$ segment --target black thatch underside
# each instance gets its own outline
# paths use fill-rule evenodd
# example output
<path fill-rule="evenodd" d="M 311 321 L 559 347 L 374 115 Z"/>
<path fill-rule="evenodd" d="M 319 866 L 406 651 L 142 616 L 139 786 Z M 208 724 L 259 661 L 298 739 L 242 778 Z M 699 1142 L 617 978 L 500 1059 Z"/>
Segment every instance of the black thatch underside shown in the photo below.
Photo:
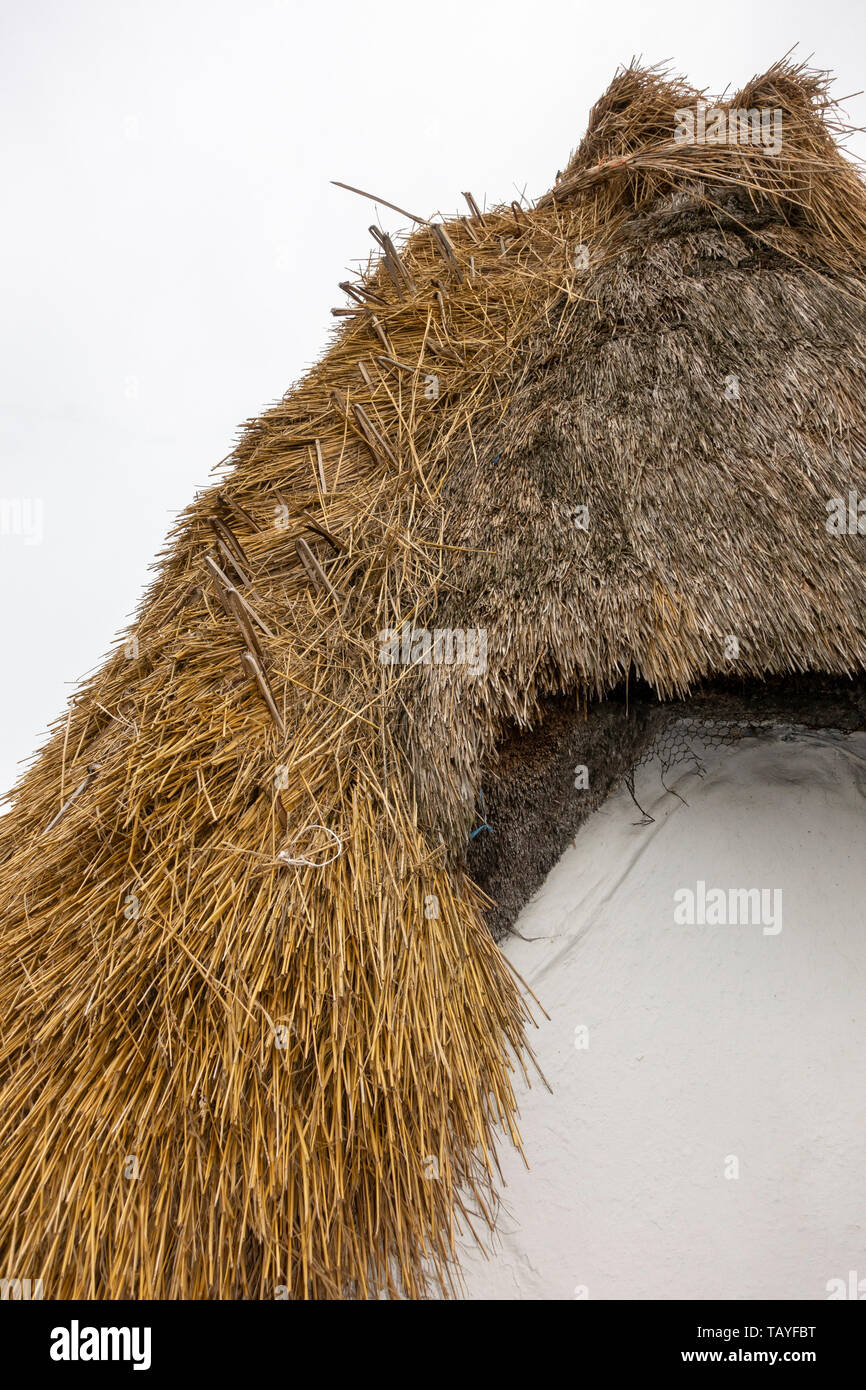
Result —
<path fill-rule="evenodd" d="M 866 730 L 866 679 L 811 675 L 743 682 L 723 679 L 705 683 L 687 700 L 660 702 L 645 685 L 626 692 L 624 687 L 584 711 L 571 699 L 555 696 L 546 703 L 541 722 L 530 731 L 514 730 L 500 749 L 496 773 L 485 781 L 481 790 L 486 824 L 468 843 L 467 870 L 493 901 L 486 914 L 489 928 L 498 940 L 505 936 L 586 820 L 624 780 L 629 784 L 639 763 L 683 720 L 709 741 L 734 743 L 741 738 L 768 736 L 785 726 L 813 730 L 837 730 L 845 734 Z M 689 732 L 673 737 L 684 754 L 689 754 Z M 589 785 L 576 788 L 576 769 L 586 767 Z"/>

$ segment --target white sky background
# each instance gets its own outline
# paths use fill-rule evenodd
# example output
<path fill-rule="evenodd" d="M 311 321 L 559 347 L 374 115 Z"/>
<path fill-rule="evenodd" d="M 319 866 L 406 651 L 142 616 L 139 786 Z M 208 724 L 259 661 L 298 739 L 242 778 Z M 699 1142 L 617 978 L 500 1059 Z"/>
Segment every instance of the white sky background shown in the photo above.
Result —
<path fill-rule="evenodd" d="M 28 546 L 20 535 L 0 535 L 0 606 L 4 679 L 0 685 L 0 791 L 10 786 L 82 675 L 95 666 L 132 613 L 172 520 L 231 447 L 239 424 L 279 397 L 322 351 L 334 322 L 329 309 L 346 301 L 336 285 L 370 252 L 374 205 L 329 185 L 340 178 L 424 215 L 464 210 L 460 189 L 492 202 L 545 192 L 583 133 L 588 113 L 619 65 L 636 53 L 651 63 L 668 59 L 697 86 L 736 87 L 791 48 L 836 72 L 840 96 L 863 87 L 865 9 L 861 0 L 697 6 L 630 0 L 608 5 L 550 0 L 384 5 L 273 0 L 6 0 L 0 13 L 0 178 L 5 206 L 0 229 L 0 497 L 43 499 L 44 541 Z M 851 123 L 866 124 L 863 97 L 847 103 Z M 406 221 L 382 208 L 381 224 L 394 234 Z"/>

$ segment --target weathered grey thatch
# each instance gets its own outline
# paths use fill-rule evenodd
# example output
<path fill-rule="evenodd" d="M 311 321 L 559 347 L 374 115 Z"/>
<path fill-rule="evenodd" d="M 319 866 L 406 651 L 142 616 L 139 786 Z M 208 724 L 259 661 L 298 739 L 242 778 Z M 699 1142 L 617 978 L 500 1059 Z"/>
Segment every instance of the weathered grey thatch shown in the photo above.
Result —
<path fill-rule="evenodd" d="M 849 189 L 850 169 L 838 161 L 817 210 L 765 197 L 759 166 L 748 186 L 691 178 L 688 164 L 653 196 L 628 184 L 619 195 L 632 214 L 586 233 L 590 267 L 548 307 L 547 320 L 515 353 L 507 406 L 474 421 L 452 448 L 455 459 L 446 486 L 446 542 L 467 549 L 452 590 L 437 610 L 436 625 L 486 628 L 488 669 L 484 679 L 443 669 L 420 678 L 406 738 L 432 823 L 455 798 L 444 789 L 438 730 L 449 728 L 451 786 L 474 787 L 506 720 L 526 725 L 544 696 L 572 689 L 599 699 L 632 674 L 664 697 L 681 696 L 712 675 L 748 677 L 807 671 L 854 674 L 866 664 L 865 534 L 832 535 L 827 528 L 829 498 L 866 495 L 866 302 L 863 290 L 864 240 L 826 248 L 822 220 L 828 211 L 863 216 L 863 189 Z M 640 115 L 647 90 L 626 72 L 594 114 L 603 131 L 609 106 L 622 106 L 617 124 L 641 141 Z M 759 106 L 796 96 L 791 124 L 813 87 L 771 74 L 733 102 Z M 621 153 L 591 129 L 570 169 L 572 178 L 586 160 Z M 575 508 L 589 508 L 588 530 L 575 526 Z M 462 843 L 463 821 L 452 833 Z"/>

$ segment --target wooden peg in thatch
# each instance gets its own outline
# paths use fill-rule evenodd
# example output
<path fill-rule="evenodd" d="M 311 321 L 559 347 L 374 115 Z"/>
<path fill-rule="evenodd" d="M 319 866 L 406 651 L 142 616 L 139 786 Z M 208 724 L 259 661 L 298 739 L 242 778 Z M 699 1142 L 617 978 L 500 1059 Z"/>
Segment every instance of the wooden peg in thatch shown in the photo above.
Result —
<path fill-rule="evenodd" d="M 49 832 L 59 821 L 72 804 L 80 797 L 94 779 L 100 769 L 101 764 L 93 763 L 88 765 L 87 776 L 75 789 L 57 813 L 41 833 L 42 837 Z"/>
<path fill-rule="evenodd" d="M 481 244 L 480 239 L 476 234 L 469 219 L 462 215 L 461 215 L 459 220 L 469 235 L 472 241 L 477 245 Z"/>
<path fill-rule="evenodd" d="M 524 229 L 524 225 L 522 221 L 523 216 L 523 212 L 517 200 L 512 200 L 511 204 L 510 204 L 518 230 L 521 234 Z"/>
<path fill-rule="evenodd" d="M 205 559 L 205 563 L 214 581 L 217 594 L 224 609 L 231 616 L 236 617 L 236 610 L 232 600 L 232 594 L 237 599 L 250 621 L 255 622 L 268 637 L 273 639 L 274 634 L 245 597 L 239 592 L 225 573 L 219 566 L 210 554 Z M 255 650 L 259 650 L 257 642 Z"/>
<path fill-rule="evenodd" d="M 466 200 L 469 207 L 471 215 L 479 220 L 482 226 L 487 226 L 484 217 L 471 192 L 464 191 L 463 196 Z"/>
<path fill-rule="evenodd" d="M 339 282 L 339 287 L 360 305 L 366 308 L 365 301 L 371 301 L 382 306 L 386 306 L 386 301 L 380 296 L 376 294 L 363 285 L 355 286 L 349 281 Z"/>
<path fill-rule="evenodd" d="M 256 681 L 276 727 L 281 736 L 285 736 L 285 725 L 275 700 L 268 680 L 256 657 L 249 650 L 241 653 L 241 661 L 244 668 Z"/>
<path fill-rule="evenodd" d="M 242 585 L 246 587 L 250 586 L 250 580 L 231 552 L 223 541 L 219 539 L 218 544 L 219 552 L 223 559 L 235 572 L 238 576 Z"/>
<path fill-rule="evenodd" d="M 463 283 L 463 277 L 456 257 L 455 250 L 444 228 L 440 223 L 432 224 L 430 228 L 433 238 L 434 244 L 441 254 L 449 267 L 455 274 L 459 283 Z"/>
<path fill-rule="evenodd" d="M 205 558 L 205 564 L 215 582 L 214 586 L 219 603 L 228 616 L 232 616 L 232 611 L 227 599 L 227 590 L 231 587 L 231 583 L 212 555 L 208 554 Z"/>
<path fill-rule="evenodd" d="M 324 467 L 323 455 L 320 441 L 317 437 L 314 442 L 318 472 L 321 488 L 323 494 L 327 493 L 327 488 Z"/>
<path fill-rule="evenodd" d="M 249 616 L 269 638 L 274 639 L 274 634 L 269 627 L 252 606 L 244 595 L 235 589 L 237 597 Z"/>
<path fill-rule="evenodd" d="M 372 390 L 374 384 L 364 361 L 359 359 L 358 365 L 359 371 L 366 385 Z"/>
<path fill-rule="evenodd" d="M 328 579 L 323 569 L 305 540 L 300 537 L 295 540 L 295 548 L 310 579 L 320 587 L 323 591 L 336 600 L 339 596 L 337 591 Z"/>
<path fill-rule="evenodd" d="M 402 279 L 406 289 L 410 294 L 415 293 L 416 288 L 415 284 L 395 246 L 390 236 L 386 234 L 384 238 L 384 248 L 387 258 L 388 256 Z"/>
<path fill-rule="evenodd" d="M 457 353 L 450 348 L 442 344 L 431 334 L 427 338 L 425 344 L 425 349 L 430 351 L 434 356 L 459 363 L 461 360 Z"/>
<path fill-rule="evenodd" d="M 428 225 L 426 219 L 417 216 L 399 206 L 357 188 L 335 180 L 331 180 L 333 185 L 352 192 L 400 213 L 419 225 Z"/>
<path fill-rule="evenodd" d="M 393 348 L 385 330 L 379 319 L 371 313 L 370 318 L 370 325 L 384 348 L 387 354 L 393 355 Z"/>
<path fill-rule="evenodd" d="M 393 257 L 388 250 L 385 236 L 374 226 L 370 226 L 369 230 L 378 244 L 383 250 L 383 263 L 387 273 L 390 277 L 398 295 L 401 299 L 405 298 L 404 284 L 398 270 Z"/>
<path fill-rule="evenodd" d="M 212 528 L 216 534 L 218 541 L 222 542 L 221 550 L 228 558 L 239 575 L 243 584 L 248 585 L 250 581 L 245 568 L 250 567 L 248 559 L 241 544 L 227 525 L 218 518 L 212 517 L 209 520 Z"/>
<path fill-rule="evenodd" d="M 233 616 L 248 649 L 256 658 L 263 670 L 266 664 L 264 652 L 242 602 L 237 590 L 232 586 L 227 592 L 227 597 Z"/>
<path fill-rule="evenodd" d="M 307 434 L 289 434 L 279 436 L 279 442 L 285 449 L 303 448 L 314 443 L 315 435 L 311 433 Z"/>
<path fill-rule="evenodd" d="M 211 553 L 205 555 L 205 564 L 211 575 L 215 580 L 218 588 L 226 591 L 230 588 L 233 587 L 231 581 L 216 561 Z"/>
<path fill-rule="evenodd" d="M 375 225 L 371 225 L 369 229 L 374 238 L 382 249 L 385 266 L 393 281 L 398 293 L 402 298 L 405 291 L 414 292 L 415 288 L 414 283 L 406 270 L 393 242 L 389 235 L 380 231 Z"/>
<path fill-rule="evenodd" d="M 366 442 L 372 453 L 381 460 L 389 461 L 393 466 L 398 467 L 398 461 L 392 450 L 372 423 L 361 405 L 356 403 L 352 405 L 352 410 L 364 436 Z"/>
<path fill-rule="evenodd" d="M 390 356 L 378 355 L 375 358 L 376 363 L 390 368 L 394 368 L 411 373 L 414 373 L 417 369 Z"/>
<path fill-rule="evenodd" d="M 345 395 L 340 389 L 335 387 L 331 392 L 331 401 L 341 415 L 347 418 L 348 414 L 348 404 Z"/>
<path fill-rule="evenodd" d="M 302 513 L 309 527 L 326 540 L 339 552 L 343 552 L 346 548 L 343 542 L 341 541 L 317 519 L 311 515 L 309 511 L 305 510 Z"/>
<path fill-rule="evenodd" d="M 233 512 L 238 519 L 248 526 L 253 532 L 259 532 L 261 528 L 248 511 L 227 492 L 219 492 L 217 496 L 217 501 Z"/>
<path fill-rule="evenodd" d="M 250 603 L 246 596 L 233 586 L 230 589 L 230 594 L 234 596 L 244 611 L 248 621 L 256 623 L 260 629 L 264 632 L 267 637 L 273 640 L 274 634 L 270 628 L 260 616 Z"/>
<path fill-rule="evenodd" d="M 360 306 L 364 306 L 364 301 L 361 295 L 349 281 L 344 282 L 339 282 L 339 288 L 341 289 Z"/>

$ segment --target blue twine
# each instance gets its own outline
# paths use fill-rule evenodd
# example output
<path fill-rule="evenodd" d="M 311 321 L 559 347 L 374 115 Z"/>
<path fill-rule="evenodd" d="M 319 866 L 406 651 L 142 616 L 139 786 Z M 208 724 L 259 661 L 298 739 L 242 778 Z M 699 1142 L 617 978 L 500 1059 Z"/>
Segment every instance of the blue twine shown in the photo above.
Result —
<path fill-rule="evenodd" d="M 474 839 L 483 830 L 487 830 L 490 834 L 494 833 L 492 828 L 486 821 L 486 810 L 484 806 L 483 794 L 479 788 L 478 795 L 481 810 L 481 814 L 484 819 L 483 823 L 474 830 L 470 835 L 470 840 Z"/>

